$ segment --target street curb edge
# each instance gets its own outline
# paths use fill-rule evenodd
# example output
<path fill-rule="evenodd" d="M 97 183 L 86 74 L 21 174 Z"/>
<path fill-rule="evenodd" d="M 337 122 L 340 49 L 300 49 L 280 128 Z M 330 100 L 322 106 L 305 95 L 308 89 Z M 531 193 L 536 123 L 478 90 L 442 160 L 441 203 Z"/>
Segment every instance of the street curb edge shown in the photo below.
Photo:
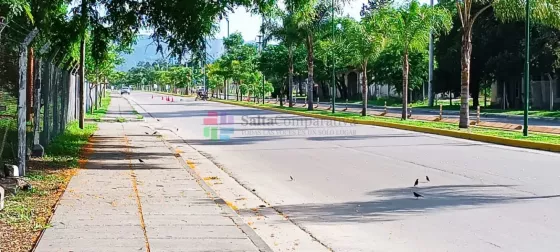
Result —
<path fill-rule="evenodd" d="M 292 111 L 275 108 L 270 108 L 247 104 L 240 104 L 233 102 L 218 100 L 211 100 L 215 102 L 232 105 L 247 107 L 278 112 L 282 113 L 291 114 L 321 119 L 325 119 L 349 123 L 356 124 L 376 126 L 412 131 L 417 132 L 433 134 L 464 139 L 509 146 L 523 148 L 556 152 L 560 152 L 560 144 L 537 143 L 528 141 L 512 139 L 508 139 L 492 136 L 487 136 L 469 133 L 467 132 L 460 132 L 438 129 L 391 123 L 341 118 L 334 117 L 330 116 L 309 114 L 296 111 Z"/>

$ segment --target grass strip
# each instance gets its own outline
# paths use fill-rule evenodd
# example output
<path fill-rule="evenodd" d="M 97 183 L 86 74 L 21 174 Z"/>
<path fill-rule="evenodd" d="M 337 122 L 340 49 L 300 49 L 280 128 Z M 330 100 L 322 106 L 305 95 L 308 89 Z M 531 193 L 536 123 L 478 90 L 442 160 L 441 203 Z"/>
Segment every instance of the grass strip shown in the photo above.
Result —
<path fill-rule="evenodd" d="M 347 112 L 337 112 L 333 114 L 331 112 L 324 109 L 317 109 L 313 111 L 309 111 L 305 108 L 291 107 L 280 107 L 279 105 L 271 104 L 256 104 L 251 102 L 239 101 L 227 101 L 227 103 L 252 106 L 273 108 L 287 111 L 296 111 L 302 113 L 319 115 L 337 118 L 342 118 L 357 121 L 370 121 L 390 123 L 404 125 L 414 126 L 424 128 L 437 129 L 460 132 L 466 132 L 477 135 L 497 137 L 505 139 L 518 140 L 522 140 L 537 143 L 543 143 L 560 145 L 560 136 L 551 134 L 537 133 L 531 133 L 525 138 L 520 131 L 516 131 L 495 129 L 472 126 L 467 130 L 459 129 L 457 124 L 451 123 L 414 120 L 408 120 L 404 121 L 397 118 L 377 116 L 367 116 L 363 117 L 357 113 Z"/>
<path fill-rule="evenodd" d="M 20 191 L 16 195 L 7 197 L 4 210 L 0 211 L 0 251 L 30 251 L 34 245 L 42 230 L 49 227 L 49 220 L 53 213 L 54 208 L 72 176 L 76 173 L 80 160 L 85 158 L 84 151 L 90 137 L 97 129 L 97 124 L 86 124 L 83 130 L 79 129 L 77 122 L 71 122 L 64 133 L 55 138 L 45 150 L 46 154 L 43 158 L 31 159 L 28 163 L 28 170 L 26 176 L 27 181 L 32 185 L 32 189 L 28 191 Z"/>
<path fill-rule="evenodd" d="M 93 110 L 93 113 L 91 113 L 88 110 L 85 116 L 86 119 L 93 119 L 97 121 L 98 121 L 106 115 L 111 99 L 109 90 L 105 95 L 106 96 L 101 98 L 101 105 L 97 110 Z"/>

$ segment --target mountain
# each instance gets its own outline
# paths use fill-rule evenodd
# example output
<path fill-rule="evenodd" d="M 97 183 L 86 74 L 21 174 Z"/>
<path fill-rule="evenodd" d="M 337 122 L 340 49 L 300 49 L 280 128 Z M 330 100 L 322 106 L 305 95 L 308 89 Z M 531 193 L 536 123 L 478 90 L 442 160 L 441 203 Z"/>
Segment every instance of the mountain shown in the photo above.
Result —
<path fill-rule="evenodd" d="M 124 59 L 124 63 L 118 66 L 117 69 L 119 71 L 127 71 L 131 68 L 136 66 L 140 62 L 154 62 L 160 59 L 164 59 L 160 53 L 156 53 L 157 46 L 155 42 L 146 35 L 138 35 L 136 43 L 133 47 L 132 53 L 128 54 L 123 54 L 122 56 Z M 217 59 L 222 55 L 224 51 L 223 40 L 219 39 L 211 39 L 207 41 L 207 55 L 208 53 L 207 61 L 210 63 Z M 165 56 L 167 50 L 167 45 L 162 43 L 162 47 Z"/>

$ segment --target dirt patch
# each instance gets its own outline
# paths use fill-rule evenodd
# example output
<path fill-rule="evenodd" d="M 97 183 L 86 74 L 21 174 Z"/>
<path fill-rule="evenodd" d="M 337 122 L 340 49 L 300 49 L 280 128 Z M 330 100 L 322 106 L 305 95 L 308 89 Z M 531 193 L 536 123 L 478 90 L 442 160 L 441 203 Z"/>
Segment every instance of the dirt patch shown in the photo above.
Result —
<path fill-rule="evenodd" d="M 30 251 L 33 247 L 41 233 L 42 230 L 49 227 L 49 222 L 55 206 L 66 187 L 70 179 L 75 173 L 77 169 L 51 168 L 46 166 L 45 162 L 38 160 L 33 160 L 29 162 L 30 168 L 28 172 L 27 180 L 33 187 L 27 191 L 19 191 L 14 195 L 7 195 L 5 209 L 0 212 L 0 251 L 10 252 L 13 251 Z"/>
<path fill-rule="evenodd" d="M 64 133 L 56 138 L 47 149 L 47 154 L 45 158 L 29 160 L 25 181 L 32 185 L 26 190 L 18 190 L 16 194 L 6 194 L 5 207 L 0 213 L 0 251 L 5 252 L 28 251 L 32 250 L 44 230 L 50 227 L 49 223 L 59 199 L 65 190 L 71 178 L 78 171 L 78 167 L 85 165 L 92 150 L 91 136 L 97 129 L 96 125 L 87 125 L 83 131 L 78 129 L 77 122 L 69 125 Z"/>

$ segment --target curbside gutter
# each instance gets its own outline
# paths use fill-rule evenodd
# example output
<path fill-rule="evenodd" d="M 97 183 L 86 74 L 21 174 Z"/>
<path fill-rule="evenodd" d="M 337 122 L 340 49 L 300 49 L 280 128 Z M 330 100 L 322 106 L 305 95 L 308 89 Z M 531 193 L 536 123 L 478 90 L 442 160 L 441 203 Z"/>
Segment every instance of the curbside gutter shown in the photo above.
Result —
<path fill-rule="evenodd" d="M 439 129 L 429 128 L 385 122 L 379 122 L 375 121 L 340 118 L 329 116 L 312 114 L 296 111 L 292 111 L 275 108 L 264 107 L 248 104 L 239 104 L 235 102 L 231 102 L 222 100 L 213 100 L 211 101 L 227 104 L 273 111 L 282 113 L 299 115 L 301 116 L 338 121 L 355 124 L 368 125 L 392 128 L 417 132 L 433 134 L 483 142 L 508 146 L 555 152 L 560 152 L 560 144 L 539 143 L 522 140 L 501 138 L 500 137 L 479 135 L 466 132 L 461 132 Z"/>

